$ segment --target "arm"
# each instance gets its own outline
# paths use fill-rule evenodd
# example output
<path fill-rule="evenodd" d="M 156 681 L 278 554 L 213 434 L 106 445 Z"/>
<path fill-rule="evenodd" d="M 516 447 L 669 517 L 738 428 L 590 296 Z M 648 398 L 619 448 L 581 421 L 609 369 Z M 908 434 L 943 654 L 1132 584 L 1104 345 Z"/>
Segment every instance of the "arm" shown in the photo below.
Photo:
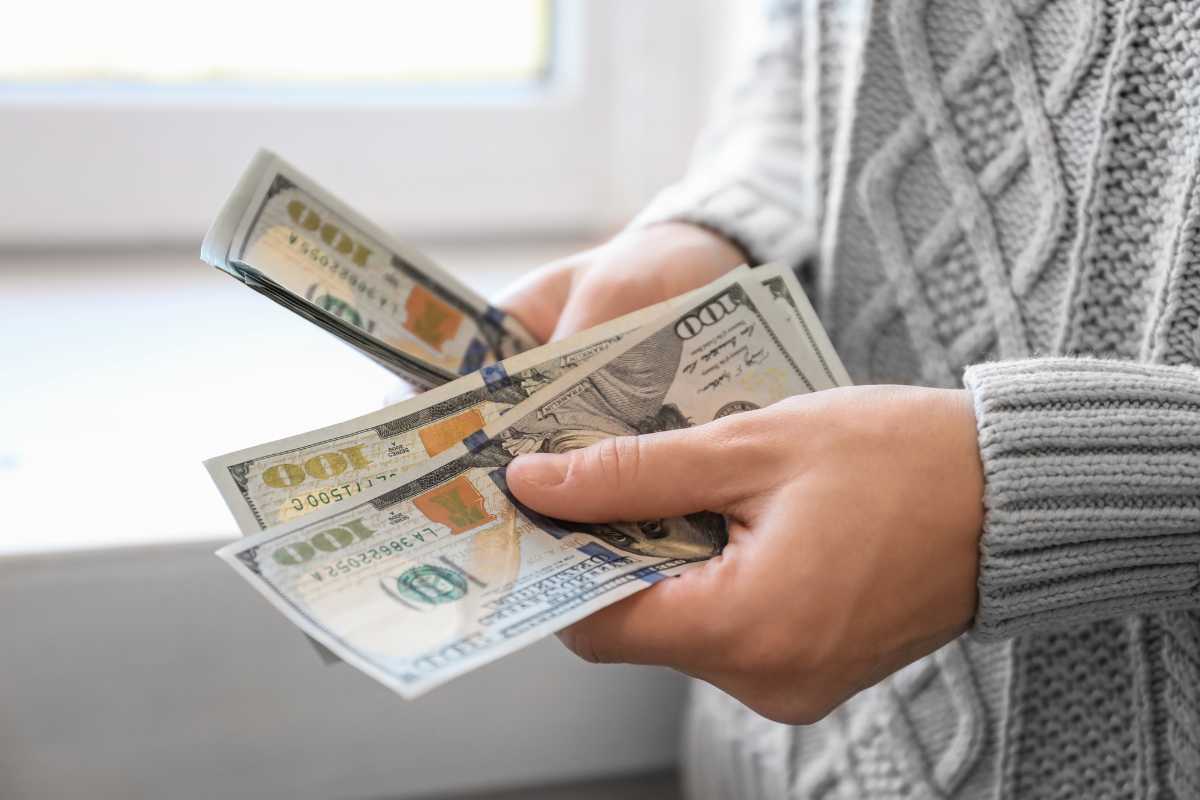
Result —
<path fill-rule="evenodd" d="M 819 187 L 816 104 L 810 102 L 817 89 L 817 51 L 811 44 L 816 30 L 805 21 L 817 16 L 817 4 L 771 1 L 766 4 L 765 37 L 746 72 L 701 136 L 690 171 L 680 182 L 664 191 L 624 232 L 603 245 L 547 265 L 519 282 L 498 302 L 543 340 L 561 337 L 703 285 L 743 262 L 759 263 L 780 258 L 795 266 L 814 251 L 816 236 Z"/>
<path fill-rule="evenodd" d="M 821 147 L 818 142 L 820 105 L 816 100 L 821 76 L 820 49 L 817 45 L 817 4 L 765 0 L 758 46 L 724 96 L 697 142 L 689 171 L 682 180 L 664 190 L 631 224 L 634 229 L 666 220 L 691 223 L 715 232 L 738 246 L 753 264 L 779 260 L 796 266 L 815 250 L 820 202 Z"/>
<path fill-rule="evenodd" d="M 1103 617 L 1200 606 L 1200 371 L 1190 368 L 1071 359 L 1038 359 L 975 366 L 966 372 L 967 390 L 882 386 L 847 387 L 805 395 L 690 429 L 612 440 L 573 453 L 518 458 L 509 468 L 508 483 L 520 500 L 543 513 L 575 520 L 645 519 L 709 509 L 730 520 L 730 541 L 722 555 L 595 614 L 563 632 L 564 640 L 586 659 L 669 665 L 711 682 L 769 718 L 795 723 L 814 722 L 852 695 L 972 628 L 991 638 Z"/>

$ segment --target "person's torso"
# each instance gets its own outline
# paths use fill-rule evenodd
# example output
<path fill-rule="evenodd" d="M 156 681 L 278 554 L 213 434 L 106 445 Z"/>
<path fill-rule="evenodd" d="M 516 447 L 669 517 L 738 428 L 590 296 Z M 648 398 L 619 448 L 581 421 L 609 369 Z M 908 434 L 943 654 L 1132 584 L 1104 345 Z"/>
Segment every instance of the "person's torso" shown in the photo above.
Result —
<path fill-rule="evenodd" d="M 789 5 L 817 32 L 807 64 L 820 64 L 812 130 L 819 145 L 824 206 L 816 274 L 820 309 L 855 381 L 959 386 L 964 366 L 989 359 L 1069 354 L 1200 365 L 1200 3 L 1123 0 L 854 0 L 807 0 Z M 1200 786 L 1200 621 L 1188 612 L 1095 623 L 990 645 L 963 638 L 855 698 L 818 725 L 800 729 L 769 723 L 710 687 L 698 686 L 688 726 L 686 772 L 693 797 L 1197 797 Z"/>

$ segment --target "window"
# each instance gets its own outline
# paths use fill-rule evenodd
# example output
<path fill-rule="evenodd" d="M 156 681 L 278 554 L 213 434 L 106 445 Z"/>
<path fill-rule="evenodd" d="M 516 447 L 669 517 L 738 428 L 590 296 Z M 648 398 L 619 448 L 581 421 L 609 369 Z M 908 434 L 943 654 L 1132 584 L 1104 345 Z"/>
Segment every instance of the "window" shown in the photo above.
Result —
<path fill-rule="evenodd" d="M 440 0 L 436 4 L 420 0 L 343 0 L 334 6 L 305 6 L 292 0 L 209 0 L 203 3 L 163 3 L 150 0 L 114 0 L 98 3 L 45 0 L 20 9 L 22 35 L 10 38 L 0 53 L 0 80 L 11 90 L 36 90 L 55 86 L 79 93 L 104 88 L 142 91 L 156 87 L 171 91 L 253 91 L 265 88 L 344 88 L 448 87 L 464 85 L 529 85 L 548 77 L 551 49 L 551 6 L 548 0 Z M 319 27 L 319 40 L 310 36 Z"/>
<path fill-rule="evenodd" d="M 574 233 L 609 229 L 624 220 L 682 168 L 703 107 L 709 73 L 703 68 L 712 35 L 695 3 L 685 0 L 587 2 L 583 0 L 390 0 L 348 0 L 322 5 L 280 0 L 213 0 L 206 2 L 43 0 L 8 10 L 7 43 L 0 55 L 0 149 L 21 155 L 6 165 L 6 191 L 0 194 L 0 241 L 31 243 L 162 241 L 198 243 L 216 210 L 257 148 L 272 148 L 386 227 L 412 238 Z"/>
<path fill-rule="evenodd" d="M 9 10 L 9 46 L 0 54 L 0 288 L 13 310 L 0 317 L 0 337 L 22 344 L 24 361 L 0 386 L 9 425 L 0 424 L 0 493 L 22 498 L 0 551 L 185 538 L 232 529 L 227 511 L 200 468 L 201 459 L 364 413 L 379 406 L 393 379 L 340 342 L 198 262 L 199 240 L 257 147 L 271 147 L 383 226 L 418 244 L 476 289 L 490 296 L 529 267 L 585 245 L 584 239 L 622 222 L 682 168 L 712 81 L 706 66 L 708 31 L 726 32 L 725 18 L 699 13 L 706 0 L 559 0 L 440 0 L 433 2 L 345 0 L 331 5 L 343 18 L 306 21 L 303 0 L 213 0 L 178 3 L 112 0 L 99 12 L 79 0 L 37 0 Z M 347 30 L 374 6 L 373 29 L 356 43 L 408 42 L 410 51 L 383 63 L 346 45 Z M 61 502 L 62 480 L 72 480 L 73 513 L 47 527 L 37 515 Z M 138 487 L 121 482 L 148 464 L 155 469 Z M 229 403 L 246 404 L 247 413 L 228 413 Z M 248 26 L 235 36 L 231 19 Z"/>

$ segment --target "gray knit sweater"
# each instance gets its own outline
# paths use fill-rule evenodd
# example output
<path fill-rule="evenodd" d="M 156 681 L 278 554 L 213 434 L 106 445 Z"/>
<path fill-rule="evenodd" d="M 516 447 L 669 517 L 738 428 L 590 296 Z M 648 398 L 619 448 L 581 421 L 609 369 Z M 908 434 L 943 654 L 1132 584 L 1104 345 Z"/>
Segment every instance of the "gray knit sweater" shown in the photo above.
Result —
<path fill-rule="evenodd" d="M 1200 0 L 794 0 L 768 6 L 767 38 L 746 78 L 700 142 L 694 170 L 655 201 L 638 222 L 682 218 L 716 228 L 761 261 L 786 258 L 804 269 L 840 352 L 857 381 L 965 385 L 974 395 L 986 487 L 978 610 L 972 632 L 850 701 L 815 727 L 795 728 L 769 723 L 708 686 L 696 686 L 685 747 L 688 785 L 693 797 L 809 797 L 1200 798 L 1200 370 L 1200 152 Z"/>

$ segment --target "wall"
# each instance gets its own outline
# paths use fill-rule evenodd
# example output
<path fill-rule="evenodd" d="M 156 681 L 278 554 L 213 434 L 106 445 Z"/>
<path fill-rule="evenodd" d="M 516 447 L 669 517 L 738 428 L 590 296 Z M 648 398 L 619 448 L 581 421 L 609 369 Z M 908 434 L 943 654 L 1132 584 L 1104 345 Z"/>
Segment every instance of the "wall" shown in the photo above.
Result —
<path fill-rule="evenodd" d="M 409 703 L 345 665 L 324 666 L 306 639 L 211 554 L 218 542 L 0 558 L 0 798 L 173 798 L 253 797 L 257 798 L 412 797 L 433 792 L 498 787 L 662 768 L 674 763 L 684 682 L 666 669 L 585 665 L 551 639 Z"/>

